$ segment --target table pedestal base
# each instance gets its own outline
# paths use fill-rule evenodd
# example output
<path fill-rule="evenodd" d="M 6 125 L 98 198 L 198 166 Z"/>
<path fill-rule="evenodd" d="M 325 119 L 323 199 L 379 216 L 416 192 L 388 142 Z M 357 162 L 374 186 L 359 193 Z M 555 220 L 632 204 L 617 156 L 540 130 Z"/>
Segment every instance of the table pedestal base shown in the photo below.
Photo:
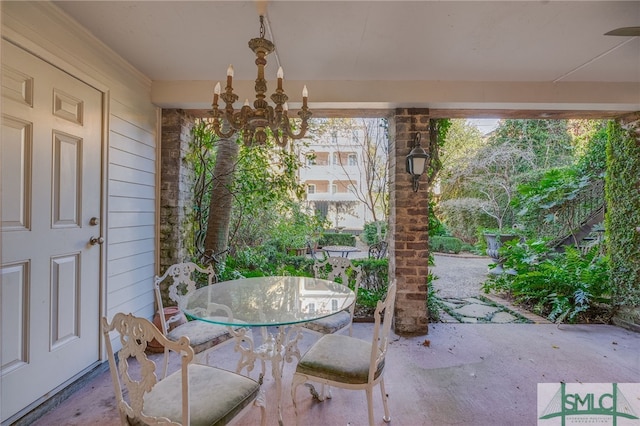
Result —
<path fill-rule="evenodd" d="M 278 327 L 278 332 L 275 336 L 267 331 L 265 327 L 260 327 L 262 340 L 260 345 L 256 346 L 251 330 L 246 328 L 232 331 L 236 341 L 235 350 L 241 354 L 236 370 L 239 374 L 245 367 L 248 373 L 254 369 L 257 360 L 261 361 L 261 378 L 265 375 L 266 363 L 271 362 L 272 376 L 276 386 L 277 405 L 279 424 L 283 425 L 282 410 L 282 378 L 284 362 L 292 362 L 294 356 L 299 361 L 301 357 L 297 342 L 303 337 L 301 327 L 296 325 Z"/>

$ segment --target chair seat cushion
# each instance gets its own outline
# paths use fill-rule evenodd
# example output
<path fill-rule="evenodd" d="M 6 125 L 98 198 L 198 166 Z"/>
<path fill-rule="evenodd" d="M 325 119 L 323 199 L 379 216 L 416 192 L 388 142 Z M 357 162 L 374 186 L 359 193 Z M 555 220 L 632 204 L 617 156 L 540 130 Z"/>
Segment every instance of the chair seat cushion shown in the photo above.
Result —
<path fill-rule="evenodd" d="M 200 353 L 233 337 L 231 336 L 226 326 L 206 322 L 198 320 L 189 321 L 171 330 L 166 336 L 171 340 L 176 341 L 183 336 L 187 336 L 190 340 L 190 344 L 193 348 L 195 353 Z"/>
<path fill-rule="evenodd" d="M 367 383 L 371 356 L 371 343 L 348 336 L 329 334 L 320 338 L 307 352 L 298 363 L 296 373 L 312 376 L 343 383 L 356 384 Z M 377 367 L 373 378 L 378 377 L 383 372 L 384 362 L 380 362 Z"/>
<path fill-rule="evenodd" d="M 221 369 L 199 364 L 190 364 L 188 368 L 189 374 L 189 394 L 190 398 L 191 426 L 225 425 L 240 411 L 255 399 L 259 391 L 260 385 L 255 381 L 245 376 Z M 179 423 L 182 421 L 182 381 L 181 370 L 179 370 L 157 383 L 150 393 L 146 394 L 144 398 L 145 414 L 152 416 L 162 416 Z"/>
<path fill-rule="evenodd" d="M 307 328 L 314 331 L 324 334 L 329 334 L 334 333 L 339 330 L 349 325 L 351 321 L 351 316 L 349 312 L 345 311 L 338 312 L 339 313 L 303 324 L 303 327 Z"/>

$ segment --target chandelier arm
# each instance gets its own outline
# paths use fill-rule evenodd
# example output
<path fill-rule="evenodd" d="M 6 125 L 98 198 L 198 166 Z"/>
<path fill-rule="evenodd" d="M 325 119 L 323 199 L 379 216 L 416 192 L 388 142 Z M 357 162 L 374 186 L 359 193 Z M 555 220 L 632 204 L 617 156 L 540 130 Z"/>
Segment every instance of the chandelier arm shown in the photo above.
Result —
<path fill-rule="evenodd" d="M 218 137 L 222 139 L 226 139 L 230 138 L 236 133 L 236 129 L 234 129 L 230 126 L 229 125 L 230 129 L 228 132 L 222 132 L 221 130 L 220 121 L 214 121 L 213 128 L 215 133 Z"/>
<path fill-rule="evenodd" d="M 237 131 L 230 126 L 229 131 L 225 132 L 221 130 L 224 126 L 225 119 L 222 115 L 222 112 L 218 108 L 216 103 L 214 103 L 213 108 L 211 112 L 212 116 L 212 121 L 210 124 L 214 131 L 214 132 L 219 138 L 224 139 L 230 138 Z"/>
<path fill-rule="evenodd" d="M 287 145 L 288 141 L 288 137 L 286 133 L 282 133 L 282 137 L 281 134 L 280 130 L 275 130 L 277 131 L 273 131 L 274 139 L 277 145 L 281 147 L 285 147 Z"/>
<path fill-rule="evenodd" d="M 307 107 L 303 107 L 298 113 L 301 119 L 300 130 L 297 134 L 292 132 L 291 125 L 288 115 L 283 114 L 283 120 L 282 127 L 284 132 L 292 139 L 297 140 L 303 138 L 306 134 L 308 127 L 308 120 L 311 116 L 311 112 L 309 111 Z"/>

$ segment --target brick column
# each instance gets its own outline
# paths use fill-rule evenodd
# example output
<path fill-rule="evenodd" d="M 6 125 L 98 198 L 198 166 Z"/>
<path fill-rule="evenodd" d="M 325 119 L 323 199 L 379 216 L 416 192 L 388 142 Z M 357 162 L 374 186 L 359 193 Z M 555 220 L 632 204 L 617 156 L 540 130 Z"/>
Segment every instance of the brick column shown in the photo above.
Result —
<path fill-rule="evenodd" d="M 161 160 L 160 211 L 160 260 L 159 273 L 163 273 L 170 265 L 184 261 L 189 260 L 187 246 L 191 242 L 192 225 L 190 221 L 193 202 L 193 193 L 192 188 L 194 175 L 193 171 L 184 160 L 191 138 L 191 131 L 195 122 L 195 117 L 190 116 L 182 110 L 174 109 L 164 109 L 162 113 Z"/>
<path fill-rule="evenodd" d="M 429 147 L 429 109 L 396 109 L 395 114 L 390 121 L 390 205 L 391 209 L 389 222 L 390 232 L 389 276 L 397 279 L 397 292 L 394 331 L 402 335 L 420 335 L 428 333 L 427 293 L 428 259 L 428 193 L 423 177 L 418 193 L 413 193 L 410 175 L 406 173 L 405 160 L 413 145 L 416 133 L 421 132 L 421 146 Z"/>

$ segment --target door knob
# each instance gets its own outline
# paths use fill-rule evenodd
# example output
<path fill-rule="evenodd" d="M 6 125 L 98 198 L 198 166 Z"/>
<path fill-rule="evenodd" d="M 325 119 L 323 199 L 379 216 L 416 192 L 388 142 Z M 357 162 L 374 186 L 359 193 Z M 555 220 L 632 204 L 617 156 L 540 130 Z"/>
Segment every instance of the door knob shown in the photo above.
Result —
<path fill-rule="evenodd" d="M 96 245 L 96 244 L 100 245 L 104 243 L 104 238 L 102 237 L 91 237 L 89 241 L 89 244 L 92 245 Z"/>

